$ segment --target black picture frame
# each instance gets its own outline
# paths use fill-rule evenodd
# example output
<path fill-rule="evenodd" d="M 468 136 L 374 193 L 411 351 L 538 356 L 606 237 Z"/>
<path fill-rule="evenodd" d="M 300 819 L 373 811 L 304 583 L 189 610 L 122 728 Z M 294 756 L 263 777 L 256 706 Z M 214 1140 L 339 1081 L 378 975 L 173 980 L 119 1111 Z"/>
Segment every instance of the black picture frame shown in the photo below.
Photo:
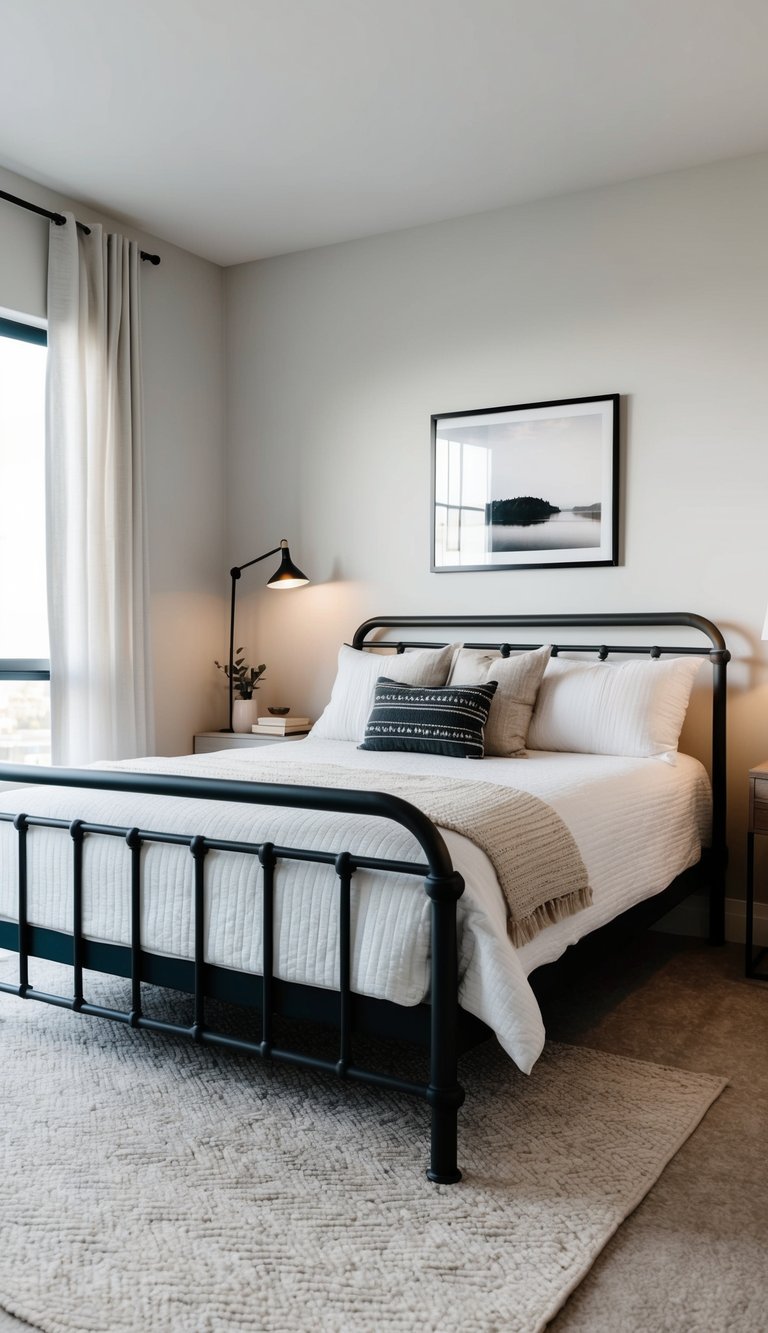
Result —
<path fill-rule="evenodd" d="M 619 393 L 431 415 L 431 572 L 477 572 L 526 568 L 613 566 L 619 563 Z"/>

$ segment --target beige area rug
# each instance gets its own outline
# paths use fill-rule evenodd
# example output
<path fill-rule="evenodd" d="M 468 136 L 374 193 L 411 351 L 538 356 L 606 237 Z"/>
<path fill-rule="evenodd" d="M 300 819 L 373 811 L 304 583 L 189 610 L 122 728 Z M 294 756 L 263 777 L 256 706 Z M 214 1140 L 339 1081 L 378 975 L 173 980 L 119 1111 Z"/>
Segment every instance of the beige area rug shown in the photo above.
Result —
<path fill-rule="evenodd" d="M 355 1333 L 541 1330 L 554 1315 L 624 1218 L 636 1206 L 718 1095 L 724 1081 L 568 1046 L 550 1046 L 529 1079 L 490 1043 L 461 1064 L 469 1096 L 461 1120 L 461 1185 L 434 1187 L 423 1176 L 427 1155 L 427 1107 L 408 1099 L 335 1084 L 330 1078 L 231 1055 L 0 995 L 0 1072 L 2 1133 L 0 1307 L 48 1332 L 231 1333 L 235 1330 Z M 123 984 L 97 978 L 89 988 L 90 999 L 118 998 L 127 1007 Z"/>

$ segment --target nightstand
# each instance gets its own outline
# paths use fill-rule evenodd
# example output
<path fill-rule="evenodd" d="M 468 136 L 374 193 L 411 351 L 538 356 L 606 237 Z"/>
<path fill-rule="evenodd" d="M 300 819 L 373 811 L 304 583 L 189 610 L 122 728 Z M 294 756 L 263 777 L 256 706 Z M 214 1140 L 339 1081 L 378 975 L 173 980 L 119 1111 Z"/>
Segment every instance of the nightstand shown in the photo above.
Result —
<path fill-rule="evenodd" d="M 749 977 L 768 981 L 768 970 L 757 971 L 759 964 L 768 952 L 768 947 L 764 946 L 755 954 L 753 949 L 754 903 L 754 860 L 756 836 L 768 836 L 768 760 L 752 769 L 749 774 L 749 802 L 747 856 L 747 875 L 745 973 Z"/>
<path fill-rule="evenodd" d="M 252 733 L 232 733 L 216 731 L 209 731 L 195 734 L 193 753 L 198 754 L 209 753 L 230 749 L 235 750 L 263 746 L 267 746 L 286 741 L 292 741 L 304 739 L 308 732 L 296 733 L 286 736 L 273 736 L 256 735 Z"/>

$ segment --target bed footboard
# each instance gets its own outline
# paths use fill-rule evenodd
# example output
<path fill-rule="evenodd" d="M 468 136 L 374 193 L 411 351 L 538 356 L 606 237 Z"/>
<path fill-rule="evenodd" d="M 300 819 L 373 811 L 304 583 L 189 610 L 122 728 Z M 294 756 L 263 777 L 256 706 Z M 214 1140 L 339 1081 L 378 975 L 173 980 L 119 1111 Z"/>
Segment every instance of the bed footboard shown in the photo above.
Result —
<path fill-rule="evenodd" d="M 13 823 L 18 840 L 17 921 L 0 922 L 0 944 L 19 953 L 18 983 L 0 982 L 0 991 L 139 1028 L 185 1036 L 197 1042 L 332 1073 L 341 1079 L 364 1082 L 424 1099 L 431 1108 L 431 1150 L 427 1177 L 436 1183 L 453 1184 L 462 1178 L 457 1162 L 457 1123 L 465 1092 L 458 1082 L 458 1007 L 457 904 L 465 885 L 454 869 L 440 831 L 414 806 L 386 793 L 109 772 L 0 766 L 0 781 L 20 786 L 49 785 L 309 809 L 382 817 L 400 824 L 416 838 L 426 859 L 424 863 L 357 856 L 345 850 L 335 854 L 273 844 L 232 842 L 199 834 L 188 836 L 76 820 L 68 822 L 35 814 L 0 814 L 0 821 Z M 353 877 L 362 868 L 421 877 L 431 905 L 431 954 L 429 1083 L 415 1083 L 358 1066 L 353 1057 L 351 900 Z M 339 1057 L 334 1061 L 274 1043 L 275 994 L 274 921 L 277 870 L 282 862 L 306 861 L 334 866 L 338 893 L 340 956 L 338 987 Z M 205 958 L 206 857 L 212 849 L 256 856 L 262 866 L 262 973 L 253 977 L 254 1001 L 261 1012 L 261 1039 L 254 1041 L 219 1031 L 207 1021 L 208 969 Z M 147 970 L 141 936 L 142 848 L 152 842 L 187 846 L 194 862 L 194 958 L 191 989 L 194 1019 L 188 1026 L 151 1018 L 142 1011 L 141 985 Z M 131 868 L 131 946 L 95 946 L 83 936 L 83 845 L 92 836 L 124 839 Z M 29 925 L 27 839 L 35 826 L 68 830 L 72 843 L 72 893 L 73 925 L 71 937 Z M 93 947 L 114 950 L 115 973 L 131 977 L 131 1004 L 126 1011 L 89 1002 L 84 992 L 84 971 L 93 960 Z M 39 956 L 71 963 L 73 979 L 72 995 L 51 994 L 30 985 L 29 958 Z M 156 959 L 157 983 L 174 986 L 162 964 L 180 961 Z"/>

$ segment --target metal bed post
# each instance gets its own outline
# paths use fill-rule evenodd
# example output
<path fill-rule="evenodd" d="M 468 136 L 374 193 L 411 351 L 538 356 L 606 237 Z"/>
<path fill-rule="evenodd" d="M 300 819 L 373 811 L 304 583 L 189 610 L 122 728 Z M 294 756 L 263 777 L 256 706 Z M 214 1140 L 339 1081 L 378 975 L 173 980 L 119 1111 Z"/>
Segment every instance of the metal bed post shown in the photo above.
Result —
<path fill-rule="evenodd" d="M 424 886 L 432 904 L 432 970 L 431 1003 L 430 1080 L 426 1097 L 431 1107 L 431 1161 L 426 1174 L 432 1182 L 445 1184 L 457 1183 L 462 1177 L 457 1164 L 458 1112 L 465 1099 L 464 1090 L 458 1082 L 457 1024 L 458 1002 L 457 903 L 464 890 L 463 878 L 456 872 L 443 876 L 428 876 Z"/>
<path fill-rule="evenodd" d="M 710 895 L 709 938 L 712 945 L 722 945 L 725 941 L 725 902 L 726 886 L 725 881 L 728 857 L 726 835 L 727 792 L 726 753 L 726 670 L 730 655 L 723 642 L 722 647 L 715 647 L 710 653 L 713 669 L 712 752 L 712 792 L 713 806 L 712 829 L 712 867 L 713 883 Z"/>

